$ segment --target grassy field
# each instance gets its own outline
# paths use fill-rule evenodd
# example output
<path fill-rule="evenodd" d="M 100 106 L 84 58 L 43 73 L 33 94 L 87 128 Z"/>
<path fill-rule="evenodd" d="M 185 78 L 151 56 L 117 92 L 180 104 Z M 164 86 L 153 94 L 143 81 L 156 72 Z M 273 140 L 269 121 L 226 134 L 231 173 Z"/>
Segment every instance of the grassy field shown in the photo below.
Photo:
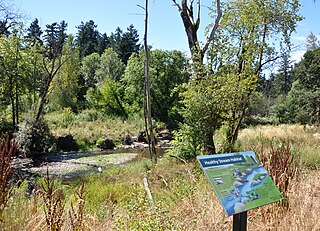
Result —
<path fill-rule="evenodd" d="M 208 182 L 199 166 L 194 160 L 186 164 L 176 159 L 164 156 L 156 166 L 152 166 L 149 160 L 145 159 L 122 167 L 118 166 L 110 168 L 98 174 L 93 174 L 71 182 L 50 181 L 53 194 L 49 194 L 43 179 L 37 192 L 30 196 L 26 196 L 27 183 L 24 183 L 15 190 L 2 217 L 1 230 L 48 230 L 48 206 L 45 202 L 50 198 L 52 204 L 56 205 L 56 220 L 61 230 L 232 230 L 232 217 L 227 217 L 224 212 Z M 277 165 L 268 159 L 273 150 L 280 148 L 283 143 L 287 144 L 294 159 L 292 168 L 294 171 L 287 183 L 286 194 L 287 200 L 283 203 L 274 203 L 248 212 L 248 230 L 320 230 L 319 214 L 320 210 L 320 147 L 319 129 L 295 125 L 289 126 L 282 126 L 264 126 L 241 130 L 239 141 L 239 145 L 242 151 L 253 150 L 263 158 L 264 165 L 272 165 L 279 169 L 282 165 Z M 146 192 L 144 181 L 146 178 L 152 197 L 152 201 Z M 283 180 L 279 174 L 280 184 Z"/>

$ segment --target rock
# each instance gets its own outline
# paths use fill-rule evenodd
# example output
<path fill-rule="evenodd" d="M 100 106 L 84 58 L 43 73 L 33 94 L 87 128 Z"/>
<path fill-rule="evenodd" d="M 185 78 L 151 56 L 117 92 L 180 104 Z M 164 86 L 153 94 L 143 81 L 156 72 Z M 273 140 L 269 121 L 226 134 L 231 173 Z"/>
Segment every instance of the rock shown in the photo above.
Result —
<path fill-rule="evenodd" d="M 78 151 L 79 149 L 79 148 L 75 140 L 72 135 L 68 134 L 70 135 L 68 135 L 64 137 L 58 137 L 57 142 L 57 148 L 58 150 L 67 151 Z"/>
<path fill-rule="evenodd" d="M 159 131 L 158 130 L 157 137 L 160 141 L 161 140 L 169 140 L 169 141 L 173 139 L 173 137 L 170 131 L 171 130 L 165 129 L 163 129 Z"/>
<path fill-rule="evenodd" d="M 234 209 L 235 213 L 239 213 L 245 211 L 245 204 L 240 202 L 236 202 L 234 206 Z"/>
<path fill-rule="evenodd" d="M 105 150 L 106 149 L 114 149 L 116 147 L 112 139 L 104 138 L 106 139 L 103 139 L 101 143 L 97 145 L 97 147 Z"/>
<path fill-rule="evenodd" d="M 144 143 L 148 143 L 146 136 L 146 132 L 144 131 L 140 131 L 137 137 L 137 142 Z"/>
<path fill-rule="evenodd" d="M 128 133 L 126 133 L 122 143 L 125 145 L 129 145 L 133 144 L 133 141 L 130 134 Z"/>

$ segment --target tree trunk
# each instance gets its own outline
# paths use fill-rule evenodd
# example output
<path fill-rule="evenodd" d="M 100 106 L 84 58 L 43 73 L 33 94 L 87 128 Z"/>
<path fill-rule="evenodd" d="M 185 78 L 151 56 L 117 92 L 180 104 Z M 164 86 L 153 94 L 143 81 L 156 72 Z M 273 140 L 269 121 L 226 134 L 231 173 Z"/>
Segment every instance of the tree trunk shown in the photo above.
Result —
<path fill-rule="evenodd" d="M 149 150 L 150 155 L 152 163 L 156 164 L 157 162 L 157 157 L 155 145 L 155 138 L 153 130 L 152 120 L 151 107 L 150 87 L 149 72 L 149 62 L 148 58 L 149 56 L 147 39 L 148 25 L 148 0 L 146 0 L 145 5 L 145 7 L 140 7 L 145 10 L 145 29 L 144 40 L 145 60 L 145 87 L 146 103 L 146 107 L 147 119 L 144 120 L 147 122 L 146 131 L 148 140 Z"/>
<path fill-rule="evenodd" d="M 214 130 L 213 129 L 209 129 L 211 130 L 207 132 L 206 135 L 204 146 L 204 151 L 203 151 L 204 153 L 203 154 L 207 155 L 212 154 L 216 154 L 216 151 L 214 141 L 214 137 L 213 139 L 214 134 Z"/>

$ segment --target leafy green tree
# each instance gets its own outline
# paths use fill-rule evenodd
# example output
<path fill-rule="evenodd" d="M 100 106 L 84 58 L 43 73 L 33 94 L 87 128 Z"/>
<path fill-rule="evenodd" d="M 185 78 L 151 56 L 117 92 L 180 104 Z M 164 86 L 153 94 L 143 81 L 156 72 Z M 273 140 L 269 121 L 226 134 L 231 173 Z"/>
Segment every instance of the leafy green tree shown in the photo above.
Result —
<path fill-rule="evenodd" d="M 177 125 L 178 120 L 181 120 L 178 112 L 180 107 L 179 100 L 179 92 L 175 89 L 182 84 L 188 81 L 188 76 L 186 72 L 187 65 L 188 65 L 186 56 L 179 51 L 150 50 L 149 67 L 150 85 L 153 118 L 166 123 L 171 126 Z M 140 52 L 139 55 L 133 54 L 130 58 L 127 65 L 123 79 L 125 86 L 125 97 L 128 104 L 133 112 L 141 112 L 144 104 L 144 86 L 145 82 L 144 73 L 144 53 Z"/>
<path fill-rule="evenodd" d="M 7 37 L 1 36 L 0 39 L 0 63 L 2 71 L 1 74 L 0 93 L 2 97 L 4 103 L 10 103 L 12 123 L 14 129 L 19 122 L 20 109 L 21 107 L 20 100 L 22 95 L 30 90 L 31 84 L 31 70 L 28 53 L 23 48 L 23 41 L 22 33 L 17 31 Z"/>
<path fill-rule="evenodd" d="M 194 123 L 187 124 L 191 127 L 194 126 L 211 129 L 202 136 L 202 142 L 205 152 L 215 153 L 213 136 L 214 130 L 219 127 L 219 124 L 227 126 L 226 135 L 225 151 L 229 151 L 233 149 L 238 136 L 238 133 L 248 108 L 252 94 L 256 90 L 260 74 L 264 67 L 276 60 L 280 57 L 276 50 L 276 46 L 271 42 L 271 38 L 277 36 L 280 45 L 290 45 L 290 35 L 294 30 L 296 24 L 301 18 L 298 14 L 299 3 L 295 0 L 282 1 L 275 5 L 272 1 L 259 1 L 248 0 L 244 1 L 230 1 L 222 5 L 223 14 L 219 26 L 216 31 L 216 38 L 212 44 L 211 49 L 208 55 L 209 60 L 208 65 L 208 70 L 204 69 L 200 61 L 194 77 L 197 81 L 191 81 L 186 90 L 187 99 L 191 99 L 193 96 L 197 98 L 202 95 L 203 100 L 200 106 L 197 101 L 190 100 L 186 107 L 189 114 L 198 115 L 193 110 L 204 111 L 207 117 L 212 117 L 204 119 L 198 117 L 195 121 L 201 121 L 205 124 Z M 218 103 L 220 108 L 211 108 L 212 101 Z M 205 76 L 199 80 L 199 71 L 204 71 L 200 76 Z M 216 79 L 221 79 L 218 84 Z M 198 85 L 203 86 L 200 90 Z M 209 112 L 214 110 L 214 114 Z M 222 117 L 223 124 L 220 123 Z M 195 102 L 194 106 L 191 102 Z"/>
<path fill-rule="evenodd" d="M 124 72 L 125 67 L 118 55 L 112 48 L 107 48 L 101 56 L 100 58 L 96 52 L 84 58 L 83 61 L 82 71 L 84 76 L 92 78 L 94 84 L 88 89 L 87 93 L 86 98 L 90 106 L 103 111 L 110 114 L 117 115 L 124 117 L 127 117 L 127 113 L 123 105 L 123 94 L 122 87 L 120 81 Z"/>
<path fill-rule="evenodd" d="M 81 63 L 82 65 L 80 70 L 85 82 L 85 86 L 87 89 L 96 85 L 97 81 L 95 76 L 96 72 L 100 65 L 100 55 L 97 53 L 93 53 L 83 58 Z"/>
<path fill-rule="evenodd" d="M 121 98 L 122 97 L 121 84 L 118 82 L 110 78 L 105 78 L 99 85 L 99 87 L 95 88 L 89 88 L 88 92 L 87 93 L 86 98 L 90 106 L 107 114 L 110 114 L 120 116 L 126 118 L 128 115 L 123 105 L 123 102 Z"/>
<path fill-rule="evenodd" d="M 120 80 L 124 72 L 125 67 L 123 63 L 116 52 L 111 48 L 107 48 L 109 49 L 106 49 L 102 55 L 101 55 L 98 69 L 96 70 L 95 77 L 96 81 L 98 84 L 102 82 L 107 78 L 117 81 L 121 81 Z"/>
<path fill-rule="evenodd" d="M 73 36 L 69 35 L 63 47 L 63 57 L 66 61 L 57 74 L 57 77 L 53 79 L 52 84 L 52 92 L 48 98 L 49 104 L 51 110 L 58 110 L 69 107 L 75 111 L 77 110 L 77 94 L 79 87 L 77 81 L 80 71 L 80 66 L 78 50 L 75 44 Z"/>
<path fill-rule="evenodd" d="M 98 38 L 97 45 L 97 52 L 101 55 L 109 45 L 109 38 L 106 33 L 102 33 L 104 34 L 100 34 Z"/>
<path fill-rule="evenodd" d="M 235 1 L 229 2 L 224 8 L 225 10 L 217 33 L 219 37 L 213 47 L 213 58 L 215 66 L 219 63 L 221 67 L 216 68 L 216 74 L 226 73 L 226 86 L 232 94 L 226 94 L 227 98 L 231 97 L 229 101 L 229 108 L 225 114 L 225 123 L 228 127 L 227 136 L 227 141 L 230 151 L 233 147 L 237 139 L 239 130 L 250 102 L 251 95 L 257 89 L 258 78 L 265 67 L 281 57 L 274 42 L 270 42 L 271 38 L 278 36 L 278 44 L 281 50 L 290 49 L 290 35 L 294 30 L 297 23 L 301 18 L 298 14 L 299 6 L 299 2 L 295 0 L 288 0 L 274 5 L 272 1 L 263 1 L 263 2 L 247 0 L 248 1 Z"/>
<path fill-rule="evenodd" d="M 280 65 L 277 75 L 276 73 L 273 80 L 273 84 L 274 90 L 276 95 L 282 94 L 287 95 L 291 88 L 291 86 L 294 80 L 294 77 L 292 72 L 293 66 L 292 67 L 292 62 L 290 59 L 290 55 L 287 53 L 282 54 L 280 64 Z"/>
<path fill-rule="evenodd" d="M 25 39 L 27 43 L 26 49 L 30 54 L 30 60 L 32 64 L 33 68 L 33 104 L 35 105 L 38 99 L 38 94 L 40 90 L 41 82 L 41 76 L 43 72 L 42 63 L 42 57 L 41 52 L 42 54 L 41 48 L 42 50 L 43 41 L 42 36 L 43 32 L 40 26 L 39 25 L 38 19 L 35 19 L 30 25 L 27 30 L 27 34 L 25 37 Z"/>
<path fill-rule="evenodd" d="M 313 50 L 309 50 L 304 54 L 303 58 L 300 63 L 296 65 L 294 69 L 294 73 L 295 77 L 299 82 L 295 84 L 296 88 L 291 90 L 290 94 L 291 96 L 292 105 L 297 105 L 302 108 L 304 113 L 299 113 L 295 115 L 302 119 L 296 119 L 296 122 L 316 124 L 320 123 L 320 67 L 320 48 Z"/>

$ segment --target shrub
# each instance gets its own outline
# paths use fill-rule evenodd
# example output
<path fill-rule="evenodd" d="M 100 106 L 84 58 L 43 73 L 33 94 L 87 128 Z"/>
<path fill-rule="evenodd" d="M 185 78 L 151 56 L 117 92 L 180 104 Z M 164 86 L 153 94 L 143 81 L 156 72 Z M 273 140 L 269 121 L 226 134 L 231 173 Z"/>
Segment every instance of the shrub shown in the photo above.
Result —
<path fill-rule="evenodd" d="M 299 172 L 298 160 L 295 160 L 293 155 L 291 151 L 290 143 L 288 142 L 282 141 L 280 145 L 275 148 L 273 144 L 269 151 L 261 150 L 259 154 L 259 158 L 261 161 L 276 185 L 285 198 L 287 198 L 292 180 L 297 177 L 297 175 Z"/>
<path fill-rule="evenodd" d="M 33 153 L 46 152 L 53 144 L 54 139 L 50 132 L 49 128 L 46 122 L 42 119 L 38 120 L 38 121 L 31 117 L 24 120 L 24 121 L 19 124 L 17 133 L 15 138 L 19 152 L 25 156 L 29 156 Z"/>

